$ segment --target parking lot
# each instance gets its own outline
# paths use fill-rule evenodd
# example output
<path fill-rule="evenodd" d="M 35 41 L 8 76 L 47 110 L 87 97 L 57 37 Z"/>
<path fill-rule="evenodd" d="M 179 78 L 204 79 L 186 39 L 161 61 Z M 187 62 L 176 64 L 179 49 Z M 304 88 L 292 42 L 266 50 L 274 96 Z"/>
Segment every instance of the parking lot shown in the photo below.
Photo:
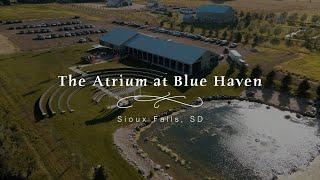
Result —
<path fill-rule="evenodd" d="M 4 35 L 22 51 L 45 49 L 56 47 L 68 46 L 74 44 L 91 42 L 95 44 L 99 43 L 99 37 L 110 29 L 119 26 L 121 26 L 129 28 L 164 39 L 172 40 L 205 48 L 219 54 L 223 54 L 226 47 L 237 50 L 244 56 L 252 52 L 240 44 L 234 44 L 225 40 L 223 40 L 205 37 L 198 34 L 194 34 L 186 32 L 181 32 L 162 28 L 144 24 L 139 24 L 134 22 L 114 21 L 112 24 L 100 22 L 90 21 L 77 17 L 77 18 L 72 17 L 64 19 L 56 19 L 37 21 L 29 21 L 6 24 L 2 23 L 0 26 L 0 34 Z"/>
<path fill-rule="evenodd" d="M 99 38 L 102 34 L 107 32 L 110 27 L 106 24 L 99 23 L 86 20 L 79 17 L 69 17 L 71 18 L 59 19 L 53 19 L 38 21 L 26 21 L 6 20 L 1 20 L 0 27 L 0 34 L 4 35 L 22 51 L 25 51 L 41 49 L 45 49 L 53 47 L 62 46 L 66 46 L 78 43 L 94 42 L 97 43 Z"/>

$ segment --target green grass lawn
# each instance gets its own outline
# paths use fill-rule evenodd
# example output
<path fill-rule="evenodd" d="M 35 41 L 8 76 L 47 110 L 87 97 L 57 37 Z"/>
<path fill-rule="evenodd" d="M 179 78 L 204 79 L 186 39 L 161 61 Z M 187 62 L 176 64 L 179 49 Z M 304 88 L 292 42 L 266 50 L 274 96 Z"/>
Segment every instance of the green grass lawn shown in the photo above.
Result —
<path fill-rule="evenodd" d="M 77 15 L 80 13 L 71 12 L 64 9 L 60 9 L 56 6 L 52 4 L 30 5 L 32 4 L 26 5 L 28 4 L 24 5 L 20 5 L 10 6 L 0 7 L 0 15 L 1 19 L 31 19 L 52 18 L 61 18 L 75 16 L 73 15 Z"/>
<path fill-rule="evenodd" d="M 304 55 L 300 57 L 287 62 L 285 62 L 277 66 L 276 69 L 279 70 L 296 74 L 303 78 L 306 77 L 310 78 L 314 80 L 320 81 L 320 54 L 311 54 L 309 55 Z"/>
<path fill-rule="evenodd" d="M 17 54 L 4 56 L 0 56 L 0 75 L 1 80 L 6 81 L 5 85 L 9 90 L 0 91 L 1 97 L 14 97 L 18 100 L 12 100 L 11 103 L 16 108 L 14 111 L 18 116 L 28 114 L 27 116 L 23 117 L 24 121 L 18 121 L 24 131 L 33 132 L 35 137 L 31 144 L 39 155 L 38 162 L 41 166 L 44 172 L 48 172 L 53 177 L 65 178 L 72 177 L 75 173 L 81 178 L 86 177 L 91 167 L 100 164 L 104 165 L 108 170 L 112 179 L 141 179 L 136 170 L 121 158 L 113 144 L 113 132 L 118 128 L 125 125 L 125 123 L 117 123 L 114 119 L 106 117 L 102 111 L 104 107 L 103 102 L 97 105 L 92 103 L 92 90 L 85 88 L 75 95 L 72 101 L 72 105 L 76 111 L 75 113 L 58 114 L 52 118 L 35 123 L 33 114 L 35 102 L 46 89 L 51 86 L 60 74 L 67 74 L 71 72 L 66 68 L 79 62 L 81 54 L 91 46 L 85 45 L 71 46 L 73 47 L 53 49 L 48 51 Z M 196 97 L 220 94 L 239 95 L 243 88 L 238 88 L 214 87 L 210 84 L 206 87 L 197 87 L 189 89 L 183 92 L 171 86 L 159 88 L 150 86 L 142 89 L 142 93 L 150 95 L 165 95 L 169 92 L 173 95 L 179 95 L 183 94 L 187 96 L 186 102 L 190 102 L 194 101 Z M 149 103 L 135 103 L 133 108 L 127 110 L 121 115 L 126 116 L 151 116 L 157 113 L 176 106 L 179 104 L 162 102 L 159 109 L 153 109 L 153 103 Z M 221 75 L 225 74 L 227 68 L 227 64 L 221 64 L 206 78 L 210 79 L 214 75 Z M 102 65 L 97 65 L 97 69 L 106 68 L 125 67 L 118 63 L 107 63 Z M 87 121 L 99 122 L 93 125 L 86 125 Z M 37 173 L 42 175 L 46 173 Z"/>
<path fill-rule="evenodd" d="M 114 19 L 120 19 L 128 21 L 134 21 L 142 23 L 148 22 L 151 24 L 159 22 L 157 15 L 144 11 L 128 11 L 124 13 L 124 11 L 112 10 L 105 10 L 90 8 L 81 7 L 77 8 L 73 8 L 70 6 L 61 4 L 51 3 L 49 4 L 20 4 L 12 6 L 8 6 L 0 7 L 0 20 L 14 19 L 25 20 L 36 20 L 40 19 L 61 18 L 69 18 L 77 15 L 89 20 L 100 21 L 107 21 L 111 22 Z"/>
<path fill-rule="evenodd" d="M 245 57 L 245 59 L 250 66 L 253 67 L 256 65 L 260 65 L 262 68 L 265 74 L 271 71 L 273 68 L 281 63 L 286 62 L 292 59 L 299 57 L 299 56 L 297 53 L 291 52 L 284 50 L 260 47 L 258 48 L 257 48 L 259 52 L 257 53 L 253 53 Z"/>

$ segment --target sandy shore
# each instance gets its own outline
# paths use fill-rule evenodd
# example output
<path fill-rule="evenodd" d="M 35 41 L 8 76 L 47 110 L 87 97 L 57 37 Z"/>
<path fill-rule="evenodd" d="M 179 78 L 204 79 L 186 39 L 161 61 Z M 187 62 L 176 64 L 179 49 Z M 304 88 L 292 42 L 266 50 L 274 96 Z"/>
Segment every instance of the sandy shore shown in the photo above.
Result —
<path fill-rule="evenodd" d="M 320 174 L 320 156 L 317 156 L 314 161 L 312 161 L 308 167 L 300 168 L 299 167 L 298 171 L 290 175 L 286 176 L 278 176 L 279 180 L 299 180 L 303 179 L 308 180 L 319 180 Z"/>
<path fill-rule="evenodd" d="M 118 150 L 124 159 L 125 159 L 139 171 L 139 173 L 143 175 L 146 179 L 159 180 L 165 180 L 174 179 L 168 175 L 161 166 L 157 164 L 150 159 L 146 153 L 144 153 L 142 149 L 140 149 L 137 143 L 137 137 L 138 135 L 135 130 L 139 125 L 138 123 L 133 123 L 126 127 L 118 129 L 114 134 L 114 142 Z M 153 173 L 152 177 L 150 177 L 150 172 L 152 171 Z"/>

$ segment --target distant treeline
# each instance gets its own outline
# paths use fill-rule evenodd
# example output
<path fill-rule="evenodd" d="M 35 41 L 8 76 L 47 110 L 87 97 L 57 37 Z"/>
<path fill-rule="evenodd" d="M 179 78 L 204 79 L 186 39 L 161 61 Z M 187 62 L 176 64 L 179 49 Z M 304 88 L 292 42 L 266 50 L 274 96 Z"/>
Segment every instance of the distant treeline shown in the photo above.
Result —
<path fill-rule="evenodd" d="M 77 3 L 94 2 L 103 2 L 106 0 L 17 0 L 17 3 L 23 3 L 34 4 L 51 3 L 57 2 L 60 3 Z M 0 0 L 0 5 L 11 5 L 10 0 Z"/>

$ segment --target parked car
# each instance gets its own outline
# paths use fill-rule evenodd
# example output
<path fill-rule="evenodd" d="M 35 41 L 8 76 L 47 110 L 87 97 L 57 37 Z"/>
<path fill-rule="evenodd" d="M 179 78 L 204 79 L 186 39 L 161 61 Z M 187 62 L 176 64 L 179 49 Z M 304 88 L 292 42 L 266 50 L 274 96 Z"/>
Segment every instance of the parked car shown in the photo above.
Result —
<path fill-rule="evenodd" d="M 81 43 L 86 43 L 87 42 L 86 38 L 80 38 L 78 42 Z"/>
<path fill-rule="evenodd" d="M 221 40 L 220 46 L 228 46 L 229 42 L 226 40 Z"/>
<path fill-rule="evenodd" d="M 239 45 L 236 43 L 231 43 L 229 47 L 231 48 L 235 48 Z"/>
<path fill-rule="evenodd" d="M 220 61 L 224 59 L 224 54 L 220 54 L 218 58 L 219 62 Z"/>
<path fill-rule="evenodd" d="M 65 35 L 65 37 L 71 37 L 72 36 L 70 32 L 66 32 Z"/>
<path fill-rule="evenodd" d="M 45 40 L 45 37 L 43 35 L 39 34 L 40 35 L 37 35 L 36 39 L 39 40 Z"/>

